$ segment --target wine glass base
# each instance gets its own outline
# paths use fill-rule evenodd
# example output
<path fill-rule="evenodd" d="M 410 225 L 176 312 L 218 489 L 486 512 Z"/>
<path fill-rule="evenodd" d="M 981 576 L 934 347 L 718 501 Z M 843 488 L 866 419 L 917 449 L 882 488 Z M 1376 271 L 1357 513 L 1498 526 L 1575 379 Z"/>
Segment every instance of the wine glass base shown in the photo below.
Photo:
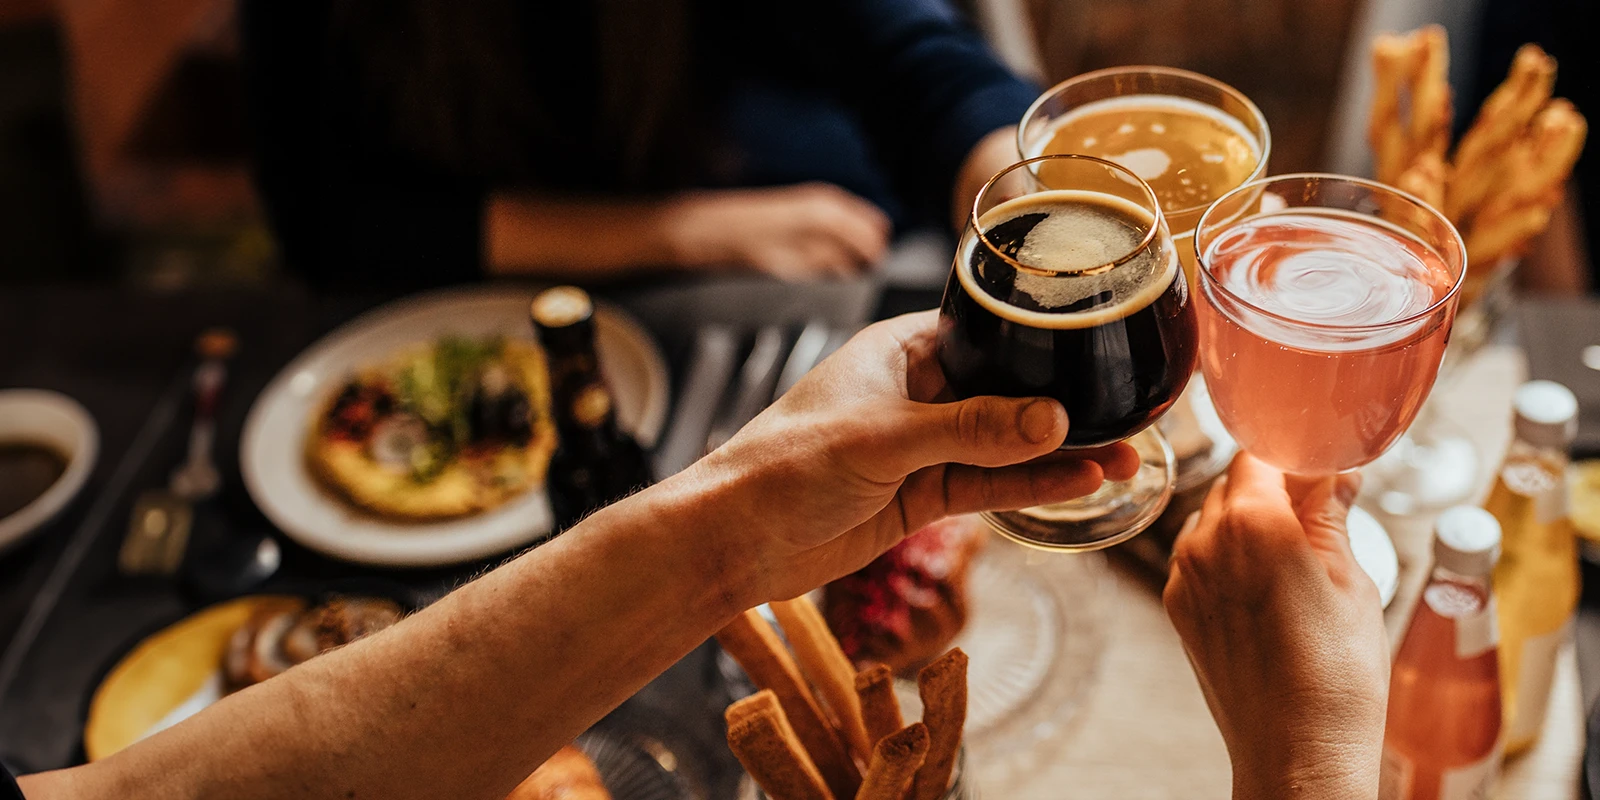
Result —
<path fill-rule="evenodd" d="M 1477 449 L 1468 437 L 1431 430 L 1414 435 L 1409 433 L 1364 470 L 1364 492 L 1383 512 L 1397 516 L 1411 516 L 1439 510 L 1467 501 L 1476 487 L 1480 464 Z"/>
<path fill-rule="evenodd" d="M 1129 481 L 1108 481 L 1092 494 L 1066 502 L 1013 511 L 982 513 L 982 518 L 1001 535 L 1027 546 L 1056 552 L 1087 552 L 1112 546 L 1139 534 L 1157 519 L 1170 501 L 1174 485 L 1174 462 L 1171 447 L 1153 426 L 1127 440 L 1140 455 L 1142 462 L 1139 472 Z"/>

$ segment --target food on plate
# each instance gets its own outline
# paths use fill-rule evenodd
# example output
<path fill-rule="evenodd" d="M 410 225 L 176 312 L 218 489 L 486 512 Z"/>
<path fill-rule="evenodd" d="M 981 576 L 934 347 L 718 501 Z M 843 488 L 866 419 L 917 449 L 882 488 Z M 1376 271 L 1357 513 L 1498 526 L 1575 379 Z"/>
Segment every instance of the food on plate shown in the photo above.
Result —
<path fill-rule="evenodd" d="M 314 606 L 299 598 L 271 598 L 262 603 L 248 621 L 233 634 L 224 653 L 223 672 L 229 690 L 238 690 L 264 681 L 316 656 L 393 625 L 404 615 L 400 606 L 392 601 L 378 598 L 338 597 Z"/>
<path fill-rule="evenodd" d="M 946 650 L 964 627 L 969 616 L 968 575 L 972 563 L 988 537 L 988 527 L 975 516 L 948 518 L 923 528 L 857 572 L 829 584 L 824 591 L 825 617 L 853 663 L 883 662 L 899 674 L 909 674 Z"/>
<path fill-rule="evenodd" d="M 512 791 L 506 800 L 611 800 L 611 796 L 605 787 L 599 772 L 587 755 L 574 746 L 568 745 L 557 752 Z"/>
<path fill-rule="evenodd" d="M 770 624 L 755 610 L 747 611 L 717 635 L 719 643 L 747 672 L 759 690 L 725 709 L 729 747 L 769 800 L 937 800 L 948 792 L 960 748 L 967 703 L 967 656 L 957 647 L 924 667 L 917 677 L 924 710 L 923 721 L 904 725 L 892 687 L 892 672 L 880 663 L 850 677 L 839 674 L 839 665 L 847 663 L 838 642 L 817 621 L 817 611 L 807 598 L 772 605 L 795 652 L 791 654 Z M 835 684 L 854 686 L 848 698 L 835 699 Z M 829 714 L 825 717 L 815 697 L 825 697 Z M 864 736 L 850 732 L 859 725 Z"/>
<path fill-rule="evenodd" d="M 386 516 L 415 520 L 457 517 L 489 510 L 543 482 L 556 438 L 548 410 L 548 379 L 543 353 L 531 342 L 502 338 L 475 339 L 446 337 L 434 343 L 411 347 L 352 376 L 318 414 L 308 440 L 307 455 L 312 472 L 325 484 L 364 509 Z"/>
<path fill-rule="evenodd" d="M 1563 186 L 1584 146 L 1587 121 L 1568 100 L 1552 98 L 1557 62 L 1536 45 L 1526 44 L 1517 52 L 1507 77 L 1488 97 L 1452 155 L 1446 154 L 1452 115 L 1447 78 L 1447 43 L 1443 29 L 1435 24 L 1404 35 L 1383 34 L 1374 39 L 1372 53 L 1376 87 L 1369 117 L 1368 139 L 1374 153 L 1377 179 L 1412 193 L 1442 210 L 1461 232 L 1468 250 L 1467 302 L 1473 300 L 1499 262 L 1520 256 L 1545 229 L 1563 197 Z"/>

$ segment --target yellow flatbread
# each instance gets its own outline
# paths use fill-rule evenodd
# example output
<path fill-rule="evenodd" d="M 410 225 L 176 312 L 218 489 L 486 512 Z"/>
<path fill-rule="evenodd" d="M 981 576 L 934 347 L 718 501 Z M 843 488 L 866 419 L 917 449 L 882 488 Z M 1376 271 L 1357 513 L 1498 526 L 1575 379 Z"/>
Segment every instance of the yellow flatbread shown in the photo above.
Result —
<path fill-rule="evenodd" d="M 548 376 L 542 351 L 532 341 L 505 340 L 497 361 L 504 366 L 529 400 L 531 436 L 526 446 L 501 444 L 460 453 L 427 480 L 417 480 L 410 471 L 379 463 L 369 456 L 366 443 L 329 436 L 324 427 L 335 398 L 329 398 L 307 439 L 307 464 L 322 483 L 358 507 L 381 516 L 418 521 L 466 516 L 490 510 L 542 484 L 557 441 L 549 410 Z M 368 371 L 393 376 L 418 355 L 410 349 Z"/>

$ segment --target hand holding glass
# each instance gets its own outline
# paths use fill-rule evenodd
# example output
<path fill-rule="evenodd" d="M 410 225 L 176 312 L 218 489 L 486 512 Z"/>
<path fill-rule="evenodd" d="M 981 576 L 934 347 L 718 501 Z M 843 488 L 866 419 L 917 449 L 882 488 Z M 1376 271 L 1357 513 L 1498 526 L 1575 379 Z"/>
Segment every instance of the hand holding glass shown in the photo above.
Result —
<path fill-rule="evenodd" d="M 1132 442 L 1146 464 L 1130 482 L 1110 482 L 1092 496 L 1056 506 L 984 515 L 998 531 L 1027 544 L 1061 550 L 1096 550 L 1137 534 L 1160 514 L 1172 492 L 1173 468 L 1170 446 L 1150 426 L 1178 397 L 1193 371 L 1196 357 L 1196 323 L 1184 277 L 1159 203 L 1150 187 L 1122 166 L 1088 156 L 1054 155 L 1025 160 L 1001 172 L 980 191 L 947 285 L 939 322 L 938 360 L 958 397 L 988 394 L 1017 397 L 1044 396 L 1059 400 L 1068 412 L 1071 427 L 1063 449 L 1097 448 L 1148 432 Z"/>

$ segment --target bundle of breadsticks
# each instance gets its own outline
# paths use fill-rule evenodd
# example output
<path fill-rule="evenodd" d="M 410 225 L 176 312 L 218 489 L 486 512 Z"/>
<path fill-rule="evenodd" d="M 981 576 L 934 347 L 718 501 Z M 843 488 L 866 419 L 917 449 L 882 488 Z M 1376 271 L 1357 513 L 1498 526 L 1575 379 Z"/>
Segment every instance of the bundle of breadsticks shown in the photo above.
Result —
<path fill-rule="evenodd" d="M 1563 196 L 1564 184 L 1581 152 L 1586 135 L 1586 120 L 1568 100 L 1552 97 L 1557 63 L 1534 43 L 1519 48 L 1505 81 L 1488 97 L 1451 156 L 1448 151 L 1452 117 L 1451 95 L 1447 80 L 1448 46 L 1444 29 L 1434 24 L 1406 34 L 1382 34 L 1374 40 L 1372 52 L 1376 86 L 1368 127 L 1368 140 L 1374 152 L 1377 179 L 1412 193 L 1444 212 L 1466 239 L 1469 273 L 1485 274 L 1503 260 L 1521 255 L 1533 239 L 1544 231 Z"/>
<path fill-rule="evenodd" d="M 814 604 L 806 597 L 770 605 L 793 651 L 785 647 L 776 630 L 755 610 L 748 611 L 717 634 L 718 643 L 739 663 L 761 691 L 727 708 L 728 745 L 770 800 L 937 800 L 947 793 L 961 744 L 967 705 L 967 655 L 956 647 L 927 666 L 917 676 L 924 709 L 922 721 L 905 725 L 893 686 L 893 672 L 881 663 L 857 673 Z"/>

